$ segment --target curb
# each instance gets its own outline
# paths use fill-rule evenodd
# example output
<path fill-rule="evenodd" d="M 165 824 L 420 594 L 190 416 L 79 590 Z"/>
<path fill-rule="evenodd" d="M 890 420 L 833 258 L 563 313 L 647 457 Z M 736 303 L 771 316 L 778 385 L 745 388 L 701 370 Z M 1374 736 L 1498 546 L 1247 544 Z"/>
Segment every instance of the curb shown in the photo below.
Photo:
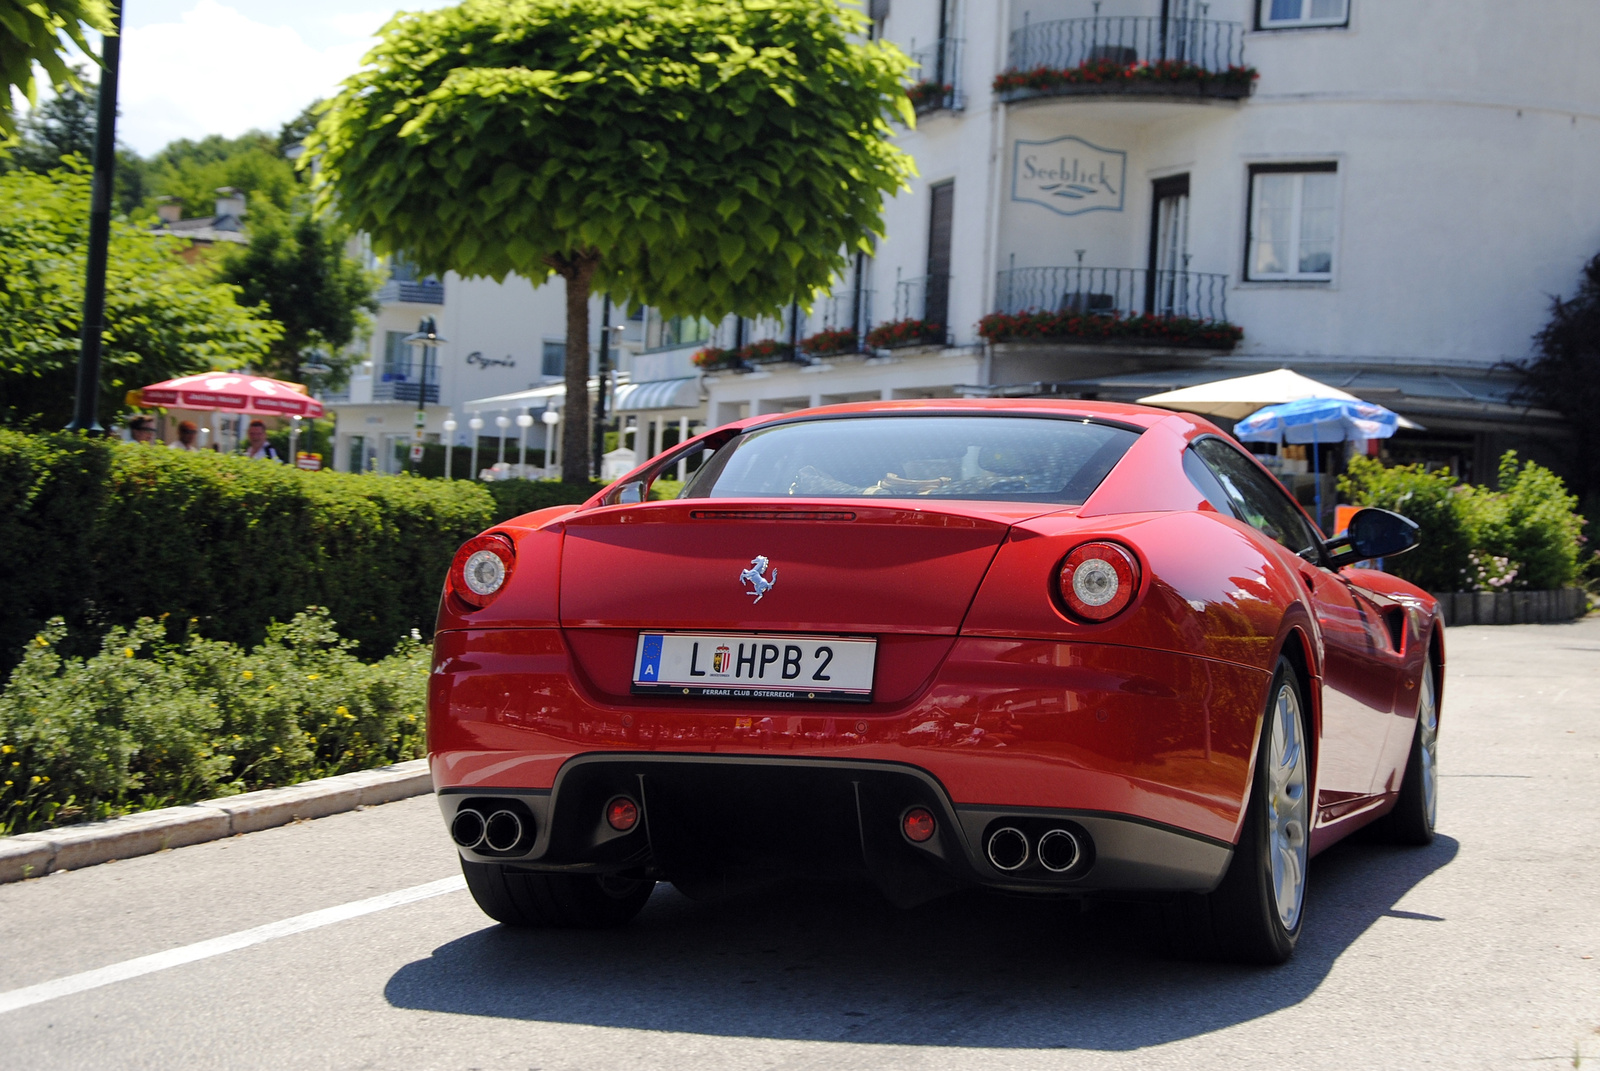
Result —
<path fill-rule="evenodd" d="M 433 792 L 433 785 L 427 759 L 416 760 L 292 785 L 133 814 L 105 821 L 0 838 L 0 883 L 12 882 L 270 828 L 301 819 L 316 818 Z"/>

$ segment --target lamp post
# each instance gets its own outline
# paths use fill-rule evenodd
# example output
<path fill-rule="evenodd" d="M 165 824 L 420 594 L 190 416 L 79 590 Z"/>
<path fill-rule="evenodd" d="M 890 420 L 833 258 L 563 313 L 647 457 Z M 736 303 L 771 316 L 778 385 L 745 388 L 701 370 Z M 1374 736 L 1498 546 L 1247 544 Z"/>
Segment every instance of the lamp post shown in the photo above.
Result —
<path fill-rule="evenodd" d="M 527 429 L 533 424 L 533 417 L 525 411 L 516 416 L 516 423 L 519 428 L 519 451 L 518 458 L 519 468 L 525 479 L 527 470 L 526 461 L 526 451 Z"/>
<path fill-rule="evenodd" d="M 453 437 L 458 425 L 452 413 L 447 413 L 447 417 L 442 426 L 445 436 L 446 453 L 444 473 L 444 478 L 448 480 L 453 478 L 452 465 Z"/>
<path fill-rule="evenodd" d="M 468 420 L 468 425 L 472 432 L 471 455 L 471 479 L 475 480 L 479 478 L 479 469 L 478 465 L 480 432 L 484 425 L 483 421 L 476 413 Z"/>
<path fill-rule="evenodd" d="M 294 414 L 291 418 L 291 426 L 287 462 L 292 465 L 297 465 L 297 451 L 301 417 Z"/>
<path fill-rule="evenodd" d="M 559 413 L 547 408 L 540 418 L 546 429 L 546 437 L 544 459 L 545 480 L 550 479 L 550 473 L 553 429 L 560 419 Z"/>
<path fill-rule="evenodd" d="M 421 351 L 421 380 L 415 418 L 415 439 L 412 452 L 413 473 L 420 476 L 422 463 L 422 448 L 426 419 L 428 376 L 430 360 L 437 345 L 448 341 L 438 334 L 434 317 L 421 318 L 417 332 L 405 337 L 402 341 L 419 347 Z"/>

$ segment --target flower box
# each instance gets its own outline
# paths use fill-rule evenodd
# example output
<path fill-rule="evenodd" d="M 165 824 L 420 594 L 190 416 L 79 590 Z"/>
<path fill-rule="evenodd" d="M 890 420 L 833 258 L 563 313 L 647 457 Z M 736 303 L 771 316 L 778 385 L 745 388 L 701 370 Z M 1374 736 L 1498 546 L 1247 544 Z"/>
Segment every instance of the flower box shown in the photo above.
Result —
<path fill-rule="evenodd" d="M 990 342 L 1027 341 L 1092 342 L 1158 345 L 1169 347 L 1231 351 L 1243 337 L 1243 329 L 1229 322 L 1179 317 L 1141 315 L 1124 317 L 1069 312 L 991 313 L 979 322 L 979 335 Z"/>
<path fill-rule="evenodd" d="M 869 349 L 894 349 L 913 346 L 944 345 L 946 339 L 946 328 L 942 323 L 911 318 L 880 324 L 866 334 L 866 343 Z"/>
<path fill-rule="evenodd" d="M 1115 95 L 1205 97 L 1237 100 L 1251 95 L 1258 73 L 1253 67 L 1231 66 L 1218 73 L 1185 61 L 1170 60 L 1124 64 L 1108 59 L 1089 60 L 1075 68 L 1040 67 L 1028 70 L 1007 70 L 994 77 L 993 90 L 1004 102 L 1054 95 Z"/>
<path fill-rule="evenodd" d="M 830 356 L 843 353 L 855 352 L 858 348 L 858 333 L 852 329 L 826 329 L 801 340 L 800 345 L 801 352 L 815 356 Z"/>

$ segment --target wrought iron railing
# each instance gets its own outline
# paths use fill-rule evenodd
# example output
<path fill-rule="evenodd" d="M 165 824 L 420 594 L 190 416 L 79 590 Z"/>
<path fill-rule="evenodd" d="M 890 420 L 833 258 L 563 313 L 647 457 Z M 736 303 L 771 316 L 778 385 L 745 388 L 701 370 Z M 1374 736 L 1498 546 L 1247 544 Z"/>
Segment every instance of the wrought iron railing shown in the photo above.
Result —
<path fill-rule="evenodd" d="M 373 382 L 372 387 L 372 401 L 377 402 L 387 401 L 416 402 L 420 400 L 427 404 L 437 403 L 439 399 L 439 384 L 435 382 L 427 383 L 425 398 L 422 383 L 390 380 Z"/>
<path fill-rule="evenodd" d="M 1218 73 L 1243 64 L 1244 26 L 1239 23 L 1187 17 L 1131 16 L 1091 17 L 1031 23 L 1024 17 L 1024 25 L 1011 33 L 1009 60 L 1011 70 L 1028 71 L 1043 68 L 1058 70 L 1076 68 L 1092 61 L 1107 60 L 1124 67 L 1140 62 L 1178 61 Z"/>
<path fill-rule="evenodd" d="M 446 298 L 443 282 L 432 278 L 414 281 L 391 278 L 378 290 L 378 300 L 383 304 L 401 303 L 428 304 L 443 305 Z"/>
<path fill-rule="evenodd" d="M 914 106 L 918 112 L 941 109 L 960 110 L 965 106 L 965 94 L 961 79 L 960 61 L 963 41 L 946 37 L 927 49 L 913 51 L 911 55 L 914 66 L 911 94 Z"/>
<path fill-rule="evenodd" d="M 1078 266 L 1013 268 L 997 273 L 996 310 L 1003 313 L 1042 312 L 1113 316 L 1156 315 L 1211 321 L 1226 321 L 1227 274 L 1183 271 Z"/>
<path fill-rule="evenodd" d="M 920 320 L 931 319 L 943 324 L 948 320 L 950 289 L 950 276 L 944 275 L 897 280 L 894 316 L 895 320 L 915 319 Z"/>

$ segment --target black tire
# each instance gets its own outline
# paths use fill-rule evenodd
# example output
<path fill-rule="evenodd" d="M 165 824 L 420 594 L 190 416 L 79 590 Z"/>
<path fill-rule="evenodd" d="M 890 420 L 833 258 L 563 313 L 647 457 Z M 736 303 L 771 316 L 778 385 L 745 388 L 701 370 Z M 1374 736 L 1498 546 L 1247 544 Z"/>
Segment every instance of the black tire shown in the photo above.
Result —
<path fill-rule="evenodd" d="M 531 873 L 496 864 L 460 860 L 468 888 L 480 908 L 493 919 L 508 926 L 546 928 L 610 928 L 626 924 L 640 912 L 651 895 L 655 882 L 650 879 L 587 875 Z"/>
<path fill-rule="evenodd" d="M 1304 923 L 1305 861 L 1308 845 L 1299 849 L 1297 897 L 1287 922 L 1283 916 L 1275 889 L 1272 802 L 1274 768 L 1273 736 L 1280 698 L 1286 690 L 1294 699 L 1289 713 L 1298 726 L 1300 788 L 1296 800 L 1303 798 L 1304 818 L 1297 833 L 1302 843 L 1308 838 L 1311 805 L 1304 692 L 1292 663 L 1280 658 L 1269 692 L 1259 751 L 1239 841 L 1223 881 L 1210 894 L 1182 896 L 1169 910 L 1168 919 L 1174 945 L 1183 953 L 1204 958 L 1265 965 L 1282 964 L 1292 955 Z"/>
<path fill-rule="evenodd" d="M 1438 707 L 1437 670 L 1430 655 L 1423 673 L 1418 712 L 1405 771 L 1396 803 L 1390 812 L 1373 824 L 1373 831 L 1380 839 L 1391 843 L 1412 846 L 1425 846 L 1433 842 L 1437 807 L 1437 759 Z"/>

